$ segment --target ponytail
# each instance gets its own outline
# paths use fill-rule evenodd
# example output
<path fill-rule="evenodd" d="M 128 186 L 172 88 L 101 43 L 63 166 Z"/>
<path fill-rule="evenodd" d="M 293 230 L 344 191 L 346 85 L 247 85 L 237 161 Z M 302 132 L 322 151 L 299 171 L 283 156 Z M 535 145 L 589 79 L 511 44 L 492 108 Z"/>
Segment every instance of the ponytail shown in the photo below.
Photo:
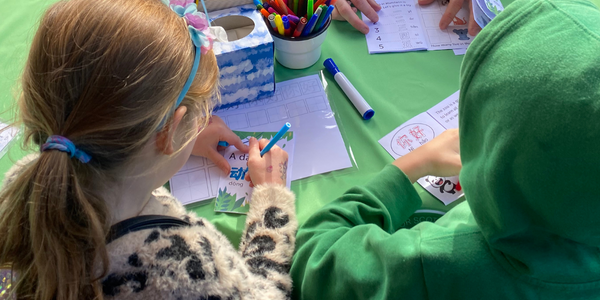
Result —
<path fill-rule="evenodd" d="M 85 166 L 65 153 L 57 151 L 45 151 L 27 165 L 23 167 L 1 194 L 0 198 L 2 210 L 0 217 L 0 226 L 6 234 L 0 241 L 0 262 L 11 262 L 13 268 L 20 271 L 15 290 L 20 299 L 92 299 L 102 294 L 98 279 L 104 276 L 108 266 L 108 258 L 105 248 L 105 233 L 107 229 L 108 214 L 104 202 L 85 191 L 77 173 L 84 172 Z M 96 259 L 100 262 L 103 270 L 94 276 Z M 83 170 L 76 170 L 76 164 Z"/>
<path fill-rule="evenodd" d="M 174 104 L 192 69 L 194 50 L 185 22 L 158 0 L 72 0 L 55 2 L 45 13 L 33 41 L 22 79 L 22 94 L 19 100 L 19 120 L 24 129 L 24 145 L 34 145 L 37 152 L 50 135 L 59 135 L 71 140 L 76 147 L 92 157 L 86 164 L 64 152 L 52 150 L 42 152 L 7 178 L 0 197 L 0 266 L 10 264 L 18 277 L 14 290 L 18 299 L 50 300 L 55 299 L 103 299 L 100 279 L 107 275 L 109 262 L 104 238 L 111 222 L 109 210 L 100 195 L 107 186 L 118 183 L 129 162 L 156 136 L 156 128 L 171 115 Z M 193 121 L 197 116 L 211 112 L 213 96 L 218 96 L 218 69 L 214 53 L 202 54 L 198 72 L 181 105 L 187 107 L 186 119 Z M 189 126 L 187 136 L 197 136 L 197 127 Z"/>

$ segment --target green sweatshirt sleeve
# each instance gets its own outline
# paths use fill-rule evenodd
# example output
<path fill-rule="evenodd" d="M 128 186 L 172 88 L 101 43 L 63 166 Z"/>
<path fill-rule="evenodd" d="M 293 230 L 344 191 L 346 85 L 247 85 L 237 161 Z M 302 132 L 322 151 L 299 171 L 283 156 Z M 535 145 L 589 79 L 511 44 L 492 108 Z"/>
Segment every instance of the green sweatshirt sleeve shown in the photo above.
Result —
<path fill-rule="evenodd" d="M 421 199 L 405 174 L 393 165 L 389 165 L 363 187 L 354 187 L 338 199 L 319 210 L 302 226 L 297 235 L 297 251 L 293 259 L 291 274 L 294 282 L 293 299 L 387 299 L 396 298 L 411 299 L 424 298 L 426 294 L 420 255 L 420 238 L 419 231 L 399 228 L 421 205 Z"/>

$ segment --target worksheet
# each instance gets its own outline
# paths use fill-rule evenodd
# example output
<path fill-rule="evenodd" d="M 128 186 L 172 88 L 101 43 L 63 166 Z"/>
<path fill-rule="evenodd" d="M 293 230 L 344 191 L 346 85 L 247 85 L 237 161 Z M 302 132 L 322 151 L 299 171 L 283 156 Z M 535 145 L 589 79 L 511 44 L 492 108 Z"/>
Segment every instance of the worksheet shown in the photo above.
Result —
<path fill-rule="evenodd" d="M 382 8 L 378 13 L 380 20 L 376 23 L 372 23 L 363 13 L 363 19 L 370 29 L 366 37 L 369 53 L 402 52 L 424 50 L 466 49 L 474 37 L 468 34 L 467 23 L 469 16 L 469 1 L 464 1 L 463 6 L 447 29 L 443 30 L 439 29 L 439 22 L 447 6 L 437 1 L 425 6 L 419 6 L 415 0 L 380 0 L 379 3 Z"/>
<path fill-rule="evenodd" d="M 247 153 L 243 153 L 233 146 L 230 146 L 225 150 L 224 155 L 231 167 L 231 172 L 227 175 L 222 174 L 218 187 L 218 192 L 215 203 L 215 211 L 220 212 L 246 214 L 249 210 L 251 203 L 251 198 L 253 189 L 245 179 L 248 169 L 247 162 L 249 157 Z M 294 133 L 289 131 L 275 144 L 288 152 L 288 161 L 275 165 L 269 166 L 266 171 L 275 174 L 291 174 L 292 170 L 294 154 Z M 244 143 L 248 144 L 250 137 L 271 139 L 277 132 L 247 132 L 235 131 Z M 286 186 L 289 188 L 291 184 L 291 176 L 286 176 Z"/>
<path fill-rule="evenodd" d="M 351 162 L 332 110 L 318 75 L 313 75 L 277 83 L 275 95 L 271 97 L 217 111 L 214 114 L 222 118 L 231 129 L 249 132 L 278 132 L 285 122 L 290 122 L 295 136 L 294 159 L 288 168 L 294 170 L 287 175 L 292 181 L 314 175 L 342 169 L 352 167 Z M 187 204 L 213 198 L 218 195 L 218 187 L 222 172 L 206 158 L 191 156 L 186 164 L 170 181 L 171 191 L 183 204 Z"/>
<path fill-rule="evenodd" d="M 8 149 L 8 145 L 11 143 L 18 133 L 18 129 L 14 127 L 9 127 L 9 125 L 4 123 L 0 122 L 0 129 L 4 129 L 0 132 L 0 159 L 6 153 Z"/>
<path fill-rule="evenodd" d="M 232 130 L 277 132 L 288 121 L 291 125 L 291 130 L 296 136 L 294 166 L 292 176 L 292 181 L 314 175 L 351 167 L 352 165 L 342 137 L 322 84 L 318 74 L 276 83 L 275 96 L 218 111 L 214 114 L 220 116 Z"/>
<path fill-rule="evenodd" d="M 436 137 L 447 129 L 458 128 L 458 111 L 459 91 L 453 94 L 427 111 L 418 115 L 401 125 L 378 141 L 388 152 L 391 156 L 395 159 L 407 154 Z M 446 205 L 451 203 L 459 198 L 464 194 L 458 180 L 458 176 L 450 177 L 425 176 L 417 181 L 421 186 L 441 201 Z"/>

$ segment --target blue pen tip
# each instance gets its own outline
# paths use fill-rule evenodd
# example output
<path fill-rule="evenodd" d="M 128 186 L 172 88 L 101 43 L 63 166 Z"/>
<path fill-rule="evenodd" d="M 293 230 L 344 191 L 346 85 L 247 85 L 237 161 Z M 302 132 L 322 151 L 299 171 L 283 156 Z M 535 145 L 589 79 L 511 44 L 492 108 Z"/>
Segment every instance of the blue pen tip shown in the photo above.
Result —
<path fill-rule="evenodd" d="M 366 111 L 363 115 L 363 119 L 367 120 L 371 119 L 374 115 L 374 110 L 370 109 Z"/>
<path fill-rule="evenodd" d="M 285 125 L 288 129 L 291 128 L 291 124 L 288 122 L 286 122 Z"/>
<path fill-rule="evenodd" d="M 336 73 L 340 72 L 337 66 L 332 59 L 333 58 L 329 58 L 325 60 L 323 64 L 328 71 L 333 75 L 338 74 Z"/>

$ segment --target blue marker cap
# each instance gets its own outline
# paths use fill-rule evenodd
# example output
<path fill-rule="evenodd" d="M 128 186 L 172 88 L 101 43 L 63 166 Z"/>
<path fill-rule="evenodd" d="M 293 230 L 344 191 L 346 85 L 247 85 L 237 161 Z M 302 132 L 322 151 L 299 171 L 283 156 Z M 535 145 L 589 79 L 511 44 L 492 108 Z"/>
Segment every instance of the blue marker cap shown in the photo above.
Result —
<path fill-rule="evenodd" d="M 337 66 L 331 58 L 329 58 L 325 60 L 323 64 L 328 71 L 334 76 L 340 71 Z"/>
<path fill-rule="evenodd" d="M 368 120 L 372 118 L 373 117 L 375 112 L 374 111 L 373 109 L 371 109 L 367 110 L 363 115 L 363 119 L 365 120 Z"/>
<path fill-rule="evenodd" d="M 229 143 L 225 141 L 219 141 L 218 144 L 218 146 L 228 147 L 229 145 Z"/>

